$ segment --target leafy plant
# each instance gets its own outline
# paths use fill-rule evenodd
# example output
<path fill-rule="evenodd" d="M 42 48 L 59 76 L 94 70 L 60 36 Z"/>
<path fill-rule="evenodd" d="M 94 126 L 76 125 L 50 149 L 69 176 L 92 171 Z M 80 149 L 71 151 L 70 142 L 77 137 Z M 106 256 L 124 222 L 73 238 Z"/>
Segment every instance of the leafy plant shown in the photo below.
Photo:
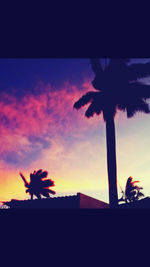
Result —
<path fill-rule="evenodd" d="M 131 176 L 127 179 L 126 188 L 125 186 L 125 191 L 122 190 L 122 197 L 117 201 L 120 202 L 122 201 L 128 203 L 128 202 L 132 202 L 138 200 L 142 197 L 144 197 L 144 196 L 143 192 L 140 191 L 144 188 L 142 187 L 140 187 L 135 184 L 139 183 L 139 181 L 133 181 L 133 179 Z"/>
<path fill-rule="evenodd" d="M 54 186 L 54 181 L 53 181 L 50 179 L 46 179 L 48 175 L 48 172 L 41 169 L 37 170 L 39 171 L 35 171 L 32 173 L 30 173 L 30 182 L 27 182 L 26 178 L 24 177 L 22 173 L 19 173 L 24 182 L 25 187 L 27 188 L 26 193 L 29 193 L 31 197 L 32 200 L 34 194 L 40 200 L 42 195 L 48 198 L 49 196 L 50 198 L 50 194 L 55 194 L 56 192 L 48 188 Z"/>

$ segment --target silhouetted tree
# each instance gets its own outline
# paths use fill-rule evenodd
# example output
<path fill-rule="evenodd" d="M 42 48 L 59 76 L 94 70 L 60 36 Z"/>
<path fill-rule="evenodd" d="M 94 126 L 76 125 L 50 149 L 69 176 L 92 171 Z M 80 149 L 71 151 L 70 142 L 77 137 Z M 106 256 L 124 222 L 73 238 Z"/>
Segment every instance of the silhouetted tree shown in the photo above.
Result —
<path fill-rule="evenodd" d="M 26 179 L 23 175 L 22 173 L 19 173 L 24 182 L 25 187 L 29 189 L 26 190 L 26 193 L 29 193 L 31 195 L 31 199 L 33 199 L 33 195 L 34 195 L 39 199 L 41 199 L 41 195 L 42 195 L 48 198 L 49 196 L 50 198 L 50 194 L 55 194 L 56 192 L 48 188 L 54 186 L 54 181 L 53 181 L 50 179 L 46 179 L 48 174 L 48 172 L 41 169 L 39 170 L 34 172 L 30 174 L 30 182 L 28 183 Z M 47 180 L 42 180 L 45 179 Z"/>
<path fill-rule="evenodd" d="M 128 202 L 132 202 L 138 200 L 142 197 L 144 197 L 144 194 L 140 191 L 144 188 L 142 187 L 140 187 L 134 184 L 139 183 L 139 181 L 133 181 L 133 178 L 131 176 L 127 179 L 126 188 L 125 186 L 125 191 L 122 190 L 122 197 L 117 201 L 120 202 L 122 201 L 127 203 Z"/>
<path fill-rule="evenodd" d="M 117 207 L 118 203 L 117 182 L 116 157 L 115 130 L 115 126 L 114 119 L 117 109 L 127 112 L 127 117 L 129 118 L 133 116 L 137 111 L 141 111 L 145 113 L 149 113 L 150 112 L 148 104 L 147 104 L 145 99 L 150 98 L 150 85 L 146 85 L 137 79 L 146 77 L 150 75 L 150 63 L 142 64 L 134 64 L 128 65 L 130 59 L 111 59 L 108 65 L 103 70 L 101 65 L 98 59 L 91 59 L 91 65 L 93 70 L 95 74 L 95 77 L 92 83 L 94 88 L 98 91 L 92 91 L 88 92 L 84 95 L 74 104 L 74 108 L 79 109 L 87 104 L 91 103 L 85 114 L 86 117 L 92 117 L 95 113 L 99 116 L 103 112 L 103 117 L 106 124 L 107 155 L 108 180 L 109 186 L 109 200 L 111 208 Z"/>

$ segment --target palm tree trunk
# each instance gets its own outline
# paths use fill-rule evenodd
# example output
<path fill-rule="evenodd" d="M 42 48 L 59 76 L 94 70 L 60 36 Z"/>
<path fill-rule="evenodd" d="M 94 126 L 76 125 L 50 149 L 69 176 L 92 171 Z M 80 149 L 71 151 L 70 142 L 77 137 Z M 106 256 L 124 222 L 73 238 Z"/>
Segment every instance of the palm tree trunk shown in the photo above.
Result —
<path fill-rule="evenodd" d="M 110 208 L 115 208 L 118 206 L 118 202 L 117 183 L 117 176 L 116 157 L 116 151 L 115 132 L 115 126 L 114 119 L 115 118 L 111 117 L 106 120 L 106 134 L 107 152 L 107 163 L 108 175 L 109 193 L 109 200 Z"/>

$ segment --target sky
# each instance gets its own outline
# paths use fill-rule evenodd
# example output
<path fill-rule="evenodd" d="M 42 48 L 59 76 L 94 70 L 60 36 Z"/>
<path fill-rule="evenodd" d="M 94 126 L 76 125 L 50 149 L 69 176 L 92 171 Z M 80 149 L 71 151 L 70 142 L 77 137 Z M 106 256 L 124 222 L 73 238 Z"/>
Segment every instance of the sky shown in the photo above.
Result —
<path fill-rule="evenodd" d="M 56 191 L 56 196 L 74 195 L 79 192 L 101 200 L 107 202 L 109 201 L 106 153 L 106 141 L 105 124 L 102 117 L 96 115 L 92 118 L 88 119 L 84 115 L 86 107 L 79 110 L 73 109 L 73 105 L 85 92 L 93 90 L 91 82 L 94 77 L 89 63 L 89 59 L 68 59 L 0 59 L 0 201 L 8 201 L 12 199 L 28 199 L 23 182 L 19 175 L 21 171 L 29 182 L 29 174 L 35 170 L 42 169 L 48 171 L 48 177 L 55 182 L 54 190 Z M 116 134 L 118 194 L 121 198 L 120 186 L 124 189 L 127 178 L 131 176 L 136 180 L 140 180 L 140 184 L 144 189 L 143 191 L 147 197 L 150 193 L 150 115 L 139 113 L 128 120 L 125 113 L 119 111 L 115 118 Z M 146 62 L 150 59 L 131 59 L 131 63 L 136 62 Z M 150 78 L 146 78 L 144 82 L 150 85 Z M 104 65 L 104 60 L 100 58 L 102 65 Z"/>

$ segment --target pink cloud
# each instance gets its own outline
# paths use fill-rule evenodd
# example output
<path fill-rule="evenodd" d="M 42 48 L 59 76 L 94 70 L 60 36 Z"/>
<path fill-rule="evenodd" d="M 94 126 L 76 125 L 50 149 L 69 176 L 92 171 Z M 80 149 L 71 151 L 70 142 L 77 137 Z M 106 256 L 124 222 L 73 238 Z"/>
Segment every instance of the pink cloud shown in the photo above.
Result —
<path fill-rule="evenodd" d="M 30 136 L 43 138 L 52 145 L 47 149 L 43 150 L 39 141 L 35 144 L 43 151 L 39 158 L 23 169 L 23 173 L 28 177 L 30 172 L 35 169 L 42 168 L 47 169 L 52 177 L 56 178 L 56 189 L 61 190 L 66 186 L 70 192 L 72 186 L 72 180 L 75 186 L 76 190 L 80 184 L 82 178 L 82 191 L 85 186 L 90 188 L 94 185 L 94 189 L 106 186 L 107 182 L 105 184 L 106 174 L 106 153 L 105 144 L 106 140 L 100 136 L 88 138 L 83 141 L 82 137 L 86 137 L 88 133 L 96 132 L 99 126 L 104 124 L 102 116 L 95 116 L 90 119 L 85 118 L 84 113 L 87 107 L 77 111 L 73 109 L 73 105 L 85 92 L 93 90 L 91 84 L 88 80 L 83 83 L 81 89 L 66 82 L 62 87 L 55 90 L 49 85 L 43 85 L 41 82 L 41 90 L 36 94 L 27 94 L 19 100 L 18 98 L 13 95 L 4 94 L 0 101 L 0 156 L 10 151 L 17 151 L 17 155 L 20 159 L 24 157 L 24 151 L 30 155 L 30 152 L 34 151 L 35 147 L 32 147 L 32 142 Z M 18 174 L 20 170 L 15 166 L 10 166 L 2 160 L 0 162 L 0 183 L 1 187 L 0 195 L 4 197 L 6 194 L 11 198 L 17 196 L 17 192 L 25 196 L 24 188 Z M 134 122 L 145 115 L 135 116 L 135 119 L 128 120 L 123 112 L 118 112 L 116 118 L 116 125 L 118 125 L 118 129 L 123 128 L 131 127 Z M 122 155 L 119 157 L 119 147 L 123 152 L 123 156 L 126 148 L 128 153 L 128 145 L 122 148 L 122 144 L 117 147 L 118 158 L 122 159 Z M 66 144 L 69 137 L 74 137 L 79 138 L 70 146 Z M 121 144 L 126 141 L 121 139 Z"/>
<path fill-rule="evenodd" d="M 38 94 L 27 94 L 23 97 L 19 99 L 13 95 L 5 93 L 1 96 L 0 105 L 0 153 L 7 151 L 17 151 L 23 154 L 23 148 L 27 151 L 31 151 L 31 142 L 29 139 L 30 136 L 37 136 L 45 139 L 47 135 L 52 138 L 61 137 L 66 139 L 71 136 L 76 138 L 84 136 L 85 133 L 97 129 L 101 123 L 104 123 L 102 117 L 96 115 L 90 119 L 85 118 L 84 114 L 87 107 L 85 107 L 78 111 L 73 109 L 73 104 L 84 94 L 88 91 L 94 90 L 89 80 L 85 80 L 80 88 L 67 82 L 62 87 L 55 90 L 49 85 L 44 85 L 41 81 L 40 86 L 40 91 L 37 84 Z M 129 126 L 134 121 L 127 119 L 125 113 L 118 112 L 116 116 L 116 123 L 118 126 L 121 124 Z M 136 115 L 134 120 L 138 120 L 141 117 Z"/>
<path fill-rule="evenodd" d="M 99 118 L 96 116 L 91 120 L 84 117 L 84 109 L 77 111 L 73 109 L 74 102 L 78 100 L 83 94 L 89 90 L 92 90 L 91 86 L 88 81 L 83 84 L 82 90 L 76 86 L 70 84 L 66 82 L 62 88 L 58 88 L 57 91 L 52 89 L 50 85 L 43 85 L 43 90 L 38 94 L 26 94 L 23 98 L 19 99 L 13 95 L 10 95 L 6 93 L 2 95 L 0 102 L 0 153 L 7 151 L 18 151 L 22 148 L 23 149 L 30 150 L 30 146 L 31 144 L 28 137 L 32 136 L 36 136 L 43 137 L 49 135 L 53 138 L 56 136 L 62 136 L 67 138 L 68 135 L 76 137 L 80 136 L 88 130 L 93 129 L 99 125 Z"/>

